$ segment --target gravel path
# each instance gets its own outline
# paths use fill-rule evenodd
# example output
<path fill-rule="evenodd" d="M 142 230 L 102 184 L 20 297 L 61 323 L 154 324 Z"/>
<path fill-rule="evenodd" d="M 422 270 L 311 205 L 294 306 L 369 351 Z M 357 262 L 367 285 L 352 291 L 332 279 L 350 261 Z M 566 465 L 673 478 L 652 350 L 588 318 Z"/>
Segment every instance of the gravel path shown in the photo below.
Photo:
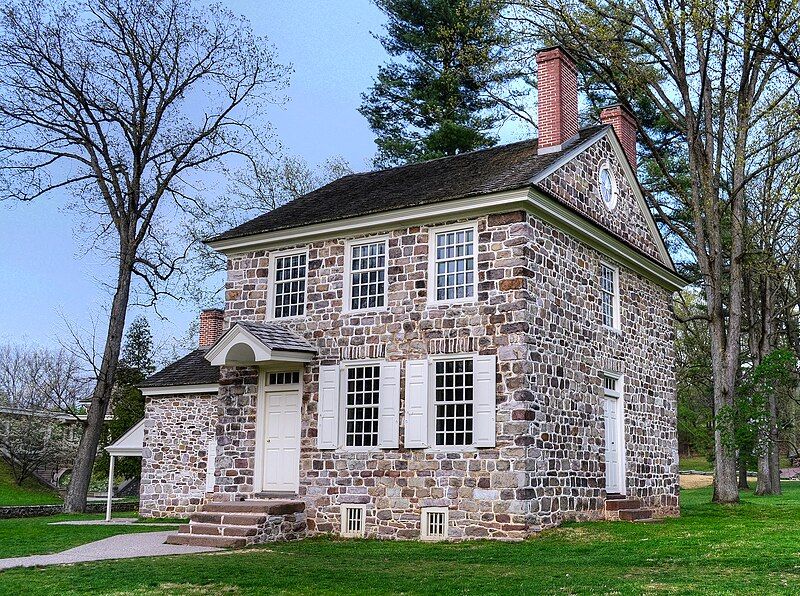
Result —
<path fill-rule="evenodd" d="M 216 548 L 163 544 L 166 537 L 175 531 L 160 531 L 117 535 L 77 547 L 55 554 L 0 559 L 0 569 L 7 569 L 17 567 L 27 567 L 85 562 L 114 559 L 201 553 L 220 550 Z"/>

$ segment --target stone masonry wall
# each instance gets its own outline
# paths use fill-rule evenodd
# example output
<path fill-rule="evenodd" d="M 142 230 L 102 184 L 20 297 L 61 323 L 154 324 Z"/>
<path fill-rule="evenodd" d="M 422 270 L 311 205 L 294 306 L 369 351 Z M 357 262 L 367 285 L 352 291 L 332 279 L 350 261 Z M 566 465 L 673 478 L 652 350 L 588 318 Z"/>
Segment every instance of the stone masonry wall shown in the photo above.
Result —
<path fill-rule="evenodd" d="M 562 199 L 566 203 L 587 216 L 602 227 L 619 237 L 657 261 L 663 262 L 646 220 L 609 142 L 605 139 L 601 139 L 582 153 L 537 184 L 542 188 Z M 601 164 L 608 161 L 618 185 L 618 200 L 614 211 L 609 211 L 600 198 L 598 187 L 598 172 Z"/>
<path fill-rule="evenodd" d="M 338 532 L 341 503 L 367 503 L 367 535 L 415 539 L 419 534 L 420 507 L 450 506 L 451 537 L 519 538 L 568 518 L 600 517 L 605 493 L 601 372 L 620 369 L 626 376 L 626 426 L 629 492 L 666 511 L 677 506 L 677 474 L 672 339 L 668 294 L 630 271 L 621 270 L 623 329 L 620 335 L 601 328 L 598 281 L 600 254 L 523 212 L 478 217 L 478 301 L 474 304 L 440 307 L 426 304 L 429 226 L 413 226 L 389 232 L 388 309 L 359 315 L 342 312 L 345 239 L 320 241 L 309 244 L 307 317 L 285 322 L 320 347 L 319 359 L 305 368 L 300 488 L 312 533 Z M 402 360 L 435 354 L 472 352 L 498 355 L 497 448 L 443 452 L 404 448 L 361 453 L 316 450 L 318 364 L 368 358 Z M 270 258 L 266 251 L 254 251 L 230 258 L 226 290 L 228 322 L 245 319 L 259 321 L 266 317 Z M 229 408 L 234 435 L 227 447 L 233 469 L 218 469 L 218 475 L 230 475 L 244 493 L 252 491 L 256 386 L 247 372 L 237 399 L 244 409 Z"/>
<path fill-rule="evenodd" d="M 140 502 L 140 514 L 144 517 L 181 517 L 199 510 L 205 500 L 208 451 L 209 443 L 215 439 L 215 428 L 218 411 L 218 400 L 215 394 L 181 395 L 147 396 L 145 406 L 144 447 L 143 451 Z"/>

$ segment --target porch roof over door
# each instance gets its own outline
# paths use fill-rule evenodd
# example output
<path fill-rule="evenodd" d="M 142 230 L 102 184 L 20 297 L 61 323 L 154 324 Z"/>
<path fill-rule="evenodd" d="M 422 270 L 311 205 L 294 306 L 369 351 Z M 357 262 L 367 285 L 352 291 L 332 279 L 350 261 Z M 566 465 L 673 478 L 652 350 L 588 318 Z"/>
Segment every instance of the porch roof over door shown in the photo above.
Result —
<path fill-rule="evenodd" d="M 316 348 L 297 333 L 277 323 L 272 322 L 258 323 L 247 321 L 238 321 L 208 350 L 205 357 L 213 366 L 228 365 L 246 365 L 270 362 L 309 362 L 317 352 Z"/>

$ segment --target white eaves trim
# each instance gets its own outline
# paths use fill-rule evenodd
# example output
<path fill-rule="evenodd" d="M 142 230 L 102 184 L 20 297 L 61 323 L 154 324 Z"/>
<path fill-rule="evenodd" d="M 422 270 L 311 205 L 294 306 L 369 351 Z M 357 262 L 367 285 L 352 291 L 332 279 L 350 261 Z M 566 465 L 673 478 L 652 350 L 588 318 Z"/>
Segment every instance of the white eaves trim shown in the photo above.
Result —
<path fill-rule="evenodd" d="M 185 394 L 218 393 L 219 388 L 219 384 L 213 384 L 177 385 L 172 386 L 144 387 L 140 389 L 144 396 L 157 396 L 162 395 Z"/>
<path fill-rule="evenodd" d="M 532 184 L 537 184 L 546 178 L 594 144 L 604 138 L 608 140 L 623 171 L 628 184 L 632 191 L 646 222 L 651 235 L 663 262 L 667 264 L 672 262 L 664 242 L 642 193 L 634 172 L 611 126 L 607 127 L 567 152 L 552 164 L 537 174 L 532 180 Z"/>
<path fill-rule="evenodd" d="M 350 236 L 371 232 L 384 231 L 399 223 L 405 225 L 429 222 L 431 218 L 441 216 L 451 219 L 464 217 L 472 213 L 481 213 L 496 211 L 496 207 L 507 208 L 515 205 L 519 208 L 523 208 L 528 199 L 528 186 L 514 190 L 475 196 L 429 204 L 317 224 L 237 238 L 208 242 L 210 247 L 227 255 L 239 253 L 250 250 L 270 249 L 344 234 Z"/>

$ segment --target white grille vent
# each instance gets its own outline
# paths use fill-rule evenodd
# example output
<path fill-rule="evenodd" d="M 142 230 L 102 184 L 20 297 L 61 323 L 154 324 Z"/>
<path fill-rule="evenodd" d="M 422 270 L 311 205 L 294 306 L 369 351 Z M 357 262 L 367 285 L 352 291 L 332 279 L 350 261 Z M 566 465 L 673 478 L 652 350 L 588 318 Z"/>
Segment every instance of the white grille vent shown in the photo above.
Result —
<path fill-rule="evenodd" d="M 430 507 L 422 509 L 421 539 L 434 541 L 439 540 L 446 540 L 448 536 L 449 518 L 449 510 L 445 507 Z"/>
<path fill-rule="evenodd" d="M 346 537 L 365 537 L 365 517 L 366 505 L 351 505 L 342 505 L 341 512 L 341 536 Z"/>

